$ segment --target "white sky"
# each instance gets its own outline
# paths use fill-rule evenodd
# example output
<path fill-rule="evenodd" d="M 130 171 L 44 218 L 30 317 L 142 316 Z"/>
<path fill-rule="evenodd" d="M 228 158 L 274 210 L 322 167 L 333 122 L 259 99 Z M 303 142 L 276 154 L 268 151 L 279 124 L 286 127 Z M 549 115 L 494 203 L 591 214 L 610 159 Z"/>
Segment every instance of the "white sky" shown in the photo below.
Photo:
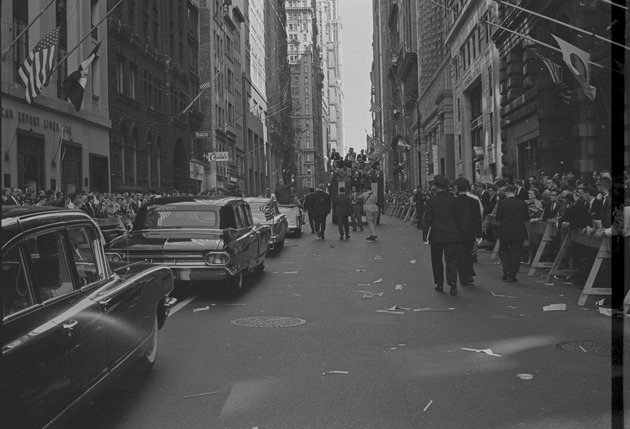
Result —
<path fill-rule="evenodd" d="M 354 147 L 356 153 L 361 149 L 366 149 L 366 132 L 371 133 L 370 93 L 371 89 L 370 74 L 372 62 L 372 0 L 341 0 L 342 43 L 343 69 L 342 83 L 345 96 L 344 115 L 344 135 L 346 148 Z"/>

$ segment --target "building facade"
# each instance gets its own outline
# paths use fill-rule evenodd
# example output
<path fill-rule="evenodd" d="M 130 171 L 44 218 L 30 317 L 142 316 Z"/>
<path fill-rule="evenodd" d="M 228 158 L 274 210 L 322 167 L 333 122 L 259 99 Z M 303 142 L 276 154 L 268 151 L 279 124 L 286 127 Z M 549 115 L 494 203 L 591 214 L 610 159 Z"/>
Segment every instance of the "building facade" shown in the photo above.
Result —
<path fill-rule="evenodd" d="M 473 182 L 483 181 L 490 182 L 502 174 L 502 159 L 497 154 L 500 134 L 498 80 L 498 51 L 490 36 L 490 25 L 483 22 L 493 20 L 493 1 L 451 0 L 448 4 L 448 11 L 445 25 L 446 31 L 445 44 L 450 53 L 452 64 L 452 71 L 451 75 L 454 107 L 454 178 L 462 176 Z"/>
<path fill-rule="evenodd" d="M 432 181 L 435 174 L 440 174 L 451 179 L 455 178 L 453 111 L 453 98 L 451 76 L 452 69 L 451 58 L 445 48 L 444 40 L 445 36 L 444 24 L 449 10 L 429 0 L 420 0 L 417 9 L 424 12 L 417 15 L 418 23 L 419 98 L 420 128 L 420 147 L 418 162 L 420 170 L 418 184 L 425 185 Z"/>
<path fill-rule="evenodd" d="M 610 168 L 611 150 L 610 118 L 611 70 L 614 66 L 611 59 L 611 45 L 580 33 L 565 26 L 501 4 L 498 10 L 497 23 L 506 29 L 496 28 L 492 37 L 497 46 L 500 59 L 501 150 L 504 163 L 502 174 L 516 177 L 567 172 L 584 173 Z M 610 8 L 595 2 L 521 2 L 515 4 L 561 22 L 603 35 L 609 34 L 611 22 Z M 563 61 L 561 53 L 514 34 L 508 30 L 514 31 L 553 47 L 558 47 L 554 35 L 590 54 L 591 62 L 591 84 L 595 89 L 594 100 L 589 99 Z M 564 89 L 554 82 L 543 58 L 560 67 L 560 76 Z"/>
<path fill-rule="evenodd" d="M 2 182 L 5 187 L 16 186 L 29 193 L 50 189 L 66 193 L 93 190 L 110 191 L 109 138 L 111 125 L 107 75 L 108 43 L 106 24 L 96 25 L 107 13 L 106 2 L 79 2 L 70 9 L 67 1 L 59 0 L 42 14 L 22 37 L 16 38 L 42 11 L 40 1 L 13 0 L 1 2 L 2 15 L 11 25 L 1 25 L 0 36 L 4 52 L 13 41 L 18 39 L 1 63 L 1 114 Z M 27 101 L 18 70 L 37 43 L 56 28 L 60 28 L 59 41 L 52 74 L 49 82 L 40 95 L 33 99 L 31 105 Z M 63 82 L 67 75 L 78 69 L 79 65 L 95 47 L 98 42 L 102 43 L 98 52 L 99 57 L 90 67 L 82 106 L 79 112 L 65 98 Z M 80 40 L 89 34 L 85 41 Z"/>

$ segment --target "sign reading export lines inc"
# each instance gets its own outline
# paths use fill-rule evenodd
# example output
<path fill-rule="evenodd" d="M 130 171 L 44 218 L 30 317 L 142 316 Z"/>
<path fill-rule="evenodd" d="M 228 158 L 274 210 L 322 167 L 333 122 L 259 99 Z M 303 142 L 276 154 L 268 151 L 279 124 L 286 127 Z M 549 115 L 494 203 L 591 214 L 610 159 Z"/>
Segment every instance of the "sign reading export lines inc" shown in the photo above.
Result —
<path fill-rule="evenodd" d="M 207 160 L 209 161 L 213 161 L 222 162 L 229 161 L 229 152 L 208 152 L 207 156 Z"/>

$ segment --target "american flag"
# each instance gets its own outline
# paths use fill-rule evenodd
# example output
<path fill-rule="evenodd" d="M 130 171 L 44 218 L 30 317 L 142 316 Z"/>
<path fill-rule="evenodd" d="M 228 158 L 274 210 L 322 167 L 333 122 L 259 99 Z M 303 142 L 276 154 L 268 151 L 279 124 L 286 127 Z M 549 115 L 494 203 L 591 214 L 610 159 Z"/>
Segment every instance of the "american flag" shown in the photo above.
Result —
<path fill-rule="evenodd" d="M 534 52 L 537 56 L 545 65 L 550 74 L 552 80 L 557 87 L 559 96 L 563 103 L 569 104 L 571 99 L 571 89 L 568 85 L 563 82 L 563 78 L 562 67 L 548 58 L 541 54 L 536 50 Z"/>
<path fill-rule="evenodd" d="M 264 212 L 266 221 L 269 221 L 273 219 L 275 215 L 275 211 L 273 206 L 273 202 L 268 202 L 270 203 L 265 204 L 262 208 Z"/>
<path fill-rule="evenodd" d="M 373 103 L 370 109 L 370 111 L 375 112 L 373 113 L 378 113 L 382 110 L 382 106 L 378 104 L 374 103 Z"/>
<path fill-rule="evenodd" d="M 55 59 L 55 55 L 59 37 L 59 27 L 40 40 L 27 57 L 18 72 L 26 89 L 25 93 L 27 102 L 30 104 L 34 98 L 41 93 L 42 87 L 47 86 L 50 79 Z"/>

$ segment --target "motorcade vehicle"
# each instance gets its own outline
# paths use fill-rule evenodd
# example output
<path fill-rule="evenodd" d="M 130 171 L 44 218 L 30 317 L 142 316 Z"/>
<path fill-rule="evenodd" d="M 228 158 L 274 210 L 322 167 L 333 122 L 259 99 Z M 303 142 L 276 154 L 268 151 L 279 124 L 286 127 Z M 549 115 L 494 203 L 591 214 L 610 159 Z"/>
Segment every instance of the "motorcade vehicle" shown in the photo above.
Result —
<path fill-rule="evenodd" d="M 110 242 L 115 238 L 124 234 L 127 230 L 122 220 L 119 216 L 109 217 L 99 218 L 95 219 L 105 239 L 106 243 Z"/>
<path fill-rule="evenodd" d="M 158 330 L 164 325 L 170 307 L 176 300 L 168 296 L 174 286 L 172 273 L 168 268 L 143 264 L 110 264 L 105 257 L 104 238 L 95 221 L 82 211 L 49 207 L 3 206 L 0 233 L 2 261 L 0 341 L 2 345 L 2 360 L 0 366 L 0 426 L 10 428 L 64 427 L 64 422 L 72 418 L 75 411 L 107 386 L 117 383 L 131 369 L 149 370 L 156 361 L 158 349 Z"/>
<path fill-rule="evenodd" d="M 245 199 L 251 207 L 251 212 L 255 223 L 260 226 L 267 226 L 271 228 L 271 235 L 268 241 L 269 249 L 271 250 L 284 248 L 285 241 L 288 231 L 288 223 L 286 214 L 281 213 L 278 207 L 276 200 L 272 198 L 258 197 L 246 197 Z"/>
<path fill-rule="evenodd" d="M 303 216 L 303 210 L 299 205 L 295 204 L 278 204 L 278 208 L 281 214 L 286 215 L 288 226 L 288 233 L 294 234 L 294 235 L 299 237 L 301 234 L 302 227 L 304 223 Z"/>
<path fill-rule="evenodd" d="M 144 261 L 172 269 L 176 281 L 197 282 L 216 282 L 230 292 L 236 292 L 242 288 L 244 275 L 263 271 L 271 232 L 269 226 L 255 224 L 249 204 L 240 197 L 224 196 L 175 196 L 155 198 L 146 203 L 138 210 L 131 232 L 113 240 L 107 247 L 107 256 L 112 260 Z"/>

